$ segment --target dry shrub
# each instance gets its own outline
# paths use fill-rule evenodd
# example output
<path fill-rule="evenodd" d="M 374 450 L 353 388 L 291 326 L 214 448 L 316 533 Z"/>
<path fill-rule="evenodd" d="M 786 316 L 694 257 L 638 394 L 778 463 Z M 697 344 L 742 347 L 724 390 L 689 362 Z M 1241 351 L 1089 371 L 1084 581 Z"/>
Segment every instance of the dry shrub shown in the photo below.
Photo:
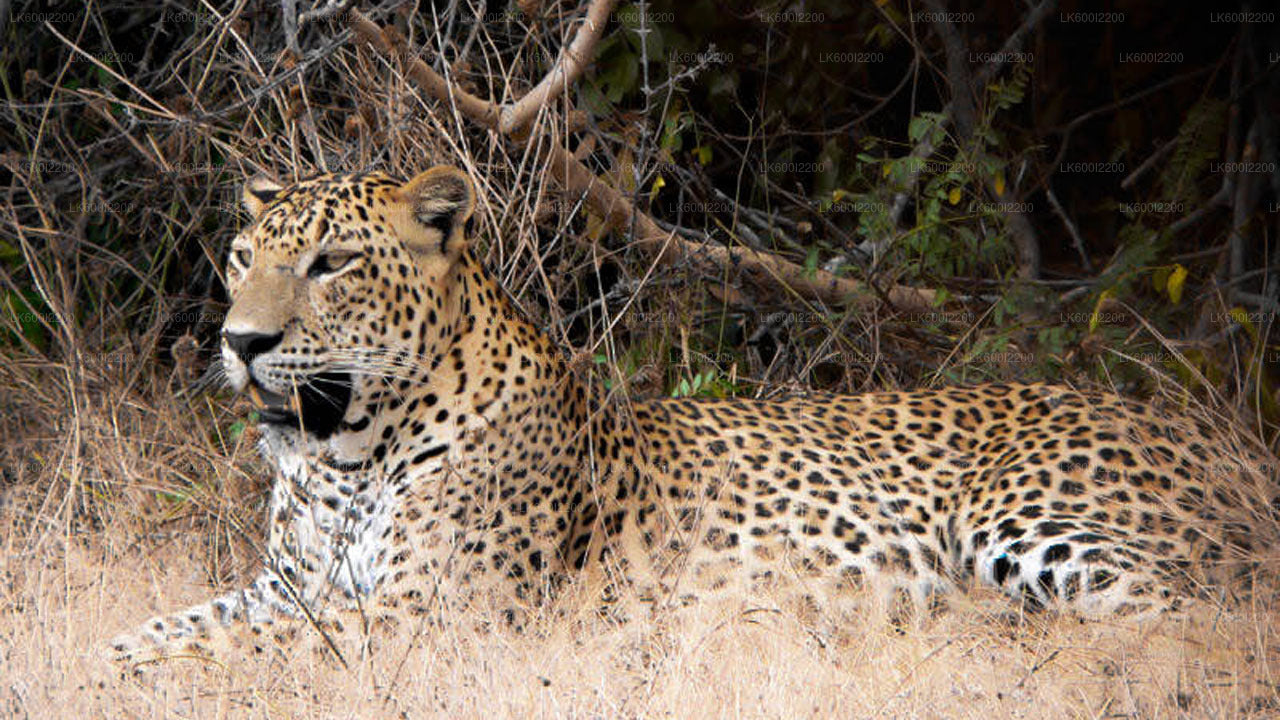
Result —
<path fill-rule="evenodd" d="M 286 657 L 230 657 L 221 662 L 174 658 L 136 678 L 120 679 L 91 654 L 114 630 L 138 621 L 150 612 L 204 599 L 211 591 L 197 559 L 206 554 L 210 532 L 182 534 L 166 544 L 144 543 L 124 551 L 109 549 L 102 534 L 70 541 L 54 533 L 32 538 L 10 527 L 3 538 L 9 549 L 28 545 L 40 551 L 8 554 L 21 579 L 8 585 L 0 615 L 0 645 L 4 682 L 0 704 L 13 717 L 454 717 L 1271 717 L 1279 710 L 1275 595 L 1207 625 L 1164 624 L 1140 629 L 1101 622 L 1079 623 L 1065 616 L 994 613 L 971 607 L 897 624 L 874 612 L 843 615 L 833 631 L 818 631 L 788 606 L 707 604 L 616 622 L 597 615 L 589 602 L 571 592 L 558 601 L 560 611 L 519 636 L 503 629 L 477 630 L 484 618 L 462 612 L 444 624 L 377 638 L 377 652 L 364 657 L 347 646 L 348 669 L 315 652 L 315 636 Z"/>
<path fill-rule="evenodd" d="M 1268 717 L 1280 712 L 1280 609 L 1272 570 L 1259 574 L 1251 600 L 1216 617 L 1138 627 L 1046 614 L 1026 614 L 989 591 L 953 596 L 942 613 L 899 618 L 869 597 L 857 609 L 815 617 L 807 609 L 765 597 L 636 615 L 621 621 L 602 613 L 592 595 L 571 587 L 523 634 L 512 633 L 482 610 L 456 612 L 438 623 L 375 636 L 373 654 L 345 645 L 346 669 L 320 651 L 315 632 L 284 657 L 175 658 L 126 679 L 94 653 L 108 637 L 158 612 L 178 609 L 247 580 L 257 564 L 267 470 L 246 443 L 216 430 L 234 421 L 238 412 L 206 397 L 175 399 L 157 372 L 129 384 L 100 374 L 75 389 L 58 383 L 47 368 L 6 369 L 45 377 L 18 400 L 27 422 L 8 416 L 5 430 L 34 463 L 5 467 L 23 474 L 6 487 L 0 530 L 6 558 L 0 608 L 0 704 L 13 717 L 566 717 Z"/>
<path fill-rule="evenodd" d="M 33 340 L 10 312 L 0 366 L 0 545 L 0 712 L 13 717 L 912 717 L 1267 717 L 1280 713 L 1280 653 L 1274 592 L 1253 592 L 1253 602 L 1209 623 L 1132 628 L 1046 615 L 1010 620 L 1008 604 L 957 602 L 941 616 L 898 623 L 877 612 L 845 614 L 816 623 L 799 609 L 762 601 L 746 606 L 703 605 L 618 623 L 597 614 L 594 599 L 569 592 L 534 630 L 517 636 L 466 614 L 417 633 L 384 638 L 376 655 L 353 654 L 349 669 L 302 651 L 292 658 L 238 657 L 219 663 L 174 659 L 139 679 L 122 679 L 93 655 L 103 640 L 159 611 L 171 611 L 241 584 L 259 564 L 269 469 L 254 453 L 243 406 L 217 390 L 183 393 L 208 357 L 225 303 L 217 276 L 226 247 L 239 224 L 236 187 L 248 176 L 264 170 L 284 180 L 324 170 L 382 169 L 405 177 L 438 161 L 463 165 L 481 181 L 477 234 L 493 271 L 562 345 L 605 355 L 643 389 L 656 389 L 673 354 L 698 361 L 681 327 L 713 325 L 726 314 L 693 279 L 664 268 L 648 275 L 647 259 L 589 242 L 590 220 L 543 181 L 541 147 L 511 148 L 427 102 L 391 68 L 369 53 L 322 42 L 300 60 L 308 92 L 302 94 L 278 52 L 280 33 L 272 3 L 253 25 L 183 37 L 159 60 L 101 96 L 30 58 L 9 138 L 42 150 L 45 167 L 4 156 L 14 180 L 0 220 L 0 234 L 22 257 L 0 280 L 9 293 L 39 286 L 41 330 Z M 742 391 L 808 376 L 813 357 L 855 346 L 868 363 L 843 360 L 838 386 L 850 390 L 886 377 L 922 378 L 910 368 L 938 367 L 953 348 L 935 343 L 882 352 L 880 318 L 849 317 L 843 324 L 807 323 L 770 362 L 743 363 Z M 536 69 L 518 63 L 498 74 L 455 68 L 460 79 L 495 99 L 538 78 Z M 604 263 L 632 282 L 631 291 L 578 316 L 601 292 L 594 270 Z M 477 39 L 507 56 L 559 37 L 570 12 L 542 35 Z M 607 332 L 599 310 L 615 312 L 634 297 L 631 314 Z M 157 142 L 135 143 L 131 112 Z M 54 69 L 84 75 L 96 67 L 68 61 Z M 550 115 L 533 133 L 565 134 Z M 169 348 L 195 340 L 194 360 Z M 1276 557 L 1270 549 L 1268 573 L 1259 583 L 1270 589 Z M 90 27 L 113 22 L 98 5 Z"/>

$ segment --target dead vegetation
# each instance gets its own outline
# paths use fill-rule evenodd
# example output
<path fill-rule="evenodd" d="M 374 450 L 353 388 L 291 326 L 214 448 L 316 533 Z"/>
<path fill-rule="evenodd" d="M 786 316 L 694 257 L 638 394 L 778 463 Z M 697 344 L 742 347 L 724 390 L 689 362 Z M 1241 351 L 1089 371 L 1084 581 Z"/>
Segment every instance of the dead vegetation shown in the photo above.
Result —
<path fill-rule="evenodd" d="M 1115 299 L 1093 276 L 1073 286 L 1032 278 L 1052 299 L 1019 307 L 990 300 L 1008 288 L 961 277 L 933 282 L 882 255 L 863 277 L 839 271 L 862 252 L 849 243 L 810 259 L 801 243 L 823 219 L 736 204 L 728 232 L 695 231 L 652 208 L 650 163 L 688 162 L 635 140 L 635 116 L 592 117 L 556 92 L 535 93 L 589 12 L 608 17 L 609 3 L 537 3 L 536 31 L 509 20 L 464 25 L 454 13 L 374 8 L 372 21 L 344 10 L 287 31 L 276 2 L 192 6 L 140 44 L 114 45 L 155 19 L 109 4 L 67 11 L 74 21 L 10 25 L 10 31 L 40 34 L 38 49 L 6 49 L 5 202 L 0 214 L 3 356 L 0 360 L 0 578 L 0 712 L 13 717 L 1072 717 L 1273 717 L 1280 713 L 1280 609 L 1268 591 L 1210 623 L 1134 628 L 1020 613 L 999 601 L 956 602 L 946 614 L 899 623 L 873 611 L 814 621 L 799 610 L 760 599 L 738 607 L 702 607 L 619 623 L 597 614 L 593 601 L 568 593 L 541 627 L 517 637 L 469 617 L 407 637 L 385 638 L 379 651 L 343 669 L 302 652 L 292 658 L 240 658 L 224 665 L 174 660 L 142 680 L 120 679 L 91 654 L 95 645 L 157 611 L 179 607 L 241 583 L 258 563 L 268 471 L 254 453 L 244 404 L 199 381 L 226 304 L 219 275 L 229 237 L 241 223 L 238 184 L 259 171 L 287 178 L 376 167 L 405 177 L 437 161 L 465 166 L 481 186 L 476 236 L 486 261 L 521 304 L 599 376 L 636 392 L 768 393 L 809 385 L 838 390 L 1033 376 L 1100 381 L 1138 392 L 1163 391 L 1177 404 L 1196 396 L 1270 440 L 1266 322 L 1211 323 L 1203 318 L 1235 311 L 1210 281 L 1197 299 L 1196 332 L 1171 334 L 1181 317 Z M 665 173 L 706 201 L 721 201 L 705 171 L 680 167 Z M 1043 334 L 1054 325 L 1073 325 L 1080 336 L 1054 345 Z M 680 88 L 673 80 L 645 100 L 672 102 Z M 1258 587 L 1272 588 L 1276 557 L 1266 556 Z M 953 304 L 933 306 L 945 285 Z"/>

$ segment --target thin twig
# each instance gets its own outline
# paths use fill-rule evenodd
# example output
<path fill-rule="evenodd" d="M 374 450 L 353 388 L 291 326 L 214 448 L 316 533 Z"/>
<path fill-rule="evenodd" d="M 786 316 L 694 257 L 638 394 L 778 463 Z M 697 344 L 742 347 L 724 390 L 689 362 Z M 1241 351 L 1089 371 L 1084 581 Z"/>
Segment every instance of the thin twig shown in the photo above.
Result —
<path fill-rule="evenodd" d="M 1060 653 L 1060 649 L 1054 649 L 1049 655 L 1042 660 L 1035 663 L 1032 667 L 1015 686 L 1015 690 L 1023 687 L 1028 680 L 1037 672 L 1046 666 L 1056 658 Z"/>
<path fill-rule="evenodd" d="M 946 57 L 947 79 L 952 89 L 952 117 L 963 142 L 967 142 L 977 132 L 977 92 L 986 86 L 969 72 L 967 47 L 953 23 L 940 19 L 932 24 L 942 40 Z M 1026 213 L 1014 210 L 1007 213 L 1006 225 L 1018 253 L 1018 275 L 1023 278 L 1033 278 L 1039 275 L 1041 254 L 1037 234 Z M 1046 0 L 1033 9 L 1015 34 L 1020 39 L 1025 28 L 1029 29 L 1031 21 L 1039 22 L 1055 4 L 1055 0 Z M 925 0 L 927 5 L 935 18 L 946 18 L 947 12 L 941 0 Z M 987 183 L 994 197 L 1000 197 L 1001 189 L 993 177 Z M 987 73 L 993 78 L 1001 66 L 997 65 Z M 1003 63 L 1003 52 L 999 61 Z"/>
<path fill-rule="evenodd" d="M 1128 190 L 1148 171 L 1178 144 L 1179 137 L 1175 135 L 1175 137 L 1164 143 L 1126 177 L 1120 184 L 1121 189 Z"/>
<path fill-rule="evenodd" d="M 1175 234 L 1196 223 L 1213 210 L 1225 206 L 1230 196 L 1230 185 L 1225 182 L 1216 193 L 1189 214 L 1169 225 L 1166 231 L 1171 234 Z"/>
<path fill-rule="evenodd" d="M 996 59 L 980 68 L 973 78 L 976 83 L 975 95 L 988 85 L 1003 66 L 1004 59 L 1020 51 L 1025 37 L 1031 30 L 1038 26 L 1056 5 L 1056 0 L 1045 0 L 1030 10 L 1019 26 L 1005 41 L 996 55 Z M 911 171 L 905 184 L 907 189 L 896 194 L 891 204 L 890 213 L 891 222 L 895 225 L 900 221 L 910 198 L 911 190 L 916 184 L 923 169 L 923 164 L 918 168 Z M 926 159 L 934 154 L 936 148 L 927 135 L 905 157 Z M 943 128 L 951 121 L 954 110 L 954 103 L 947 103 L 939 113 L 941 117 L 938 127 Z"/>
<path fill-rule="evenodd" d="M 619 191 L 599 178 L 567 150 L 558 138 L 546 138 L 547 171 L 572 196 L 582 196 L 611 230 L 625 233 L 630 227 L 637 243 L 662 263 L 692 265 L 720 276 L 728 268 L 735 269 L 743 280 L 765 287 L 782 288 L 797 296 L 835 306 L 875 304 L 877 297 L 901 309 L 924 310 L 934 307 L 934 291 L 901 286 L 892 287 L 882 293 L 873 286 L 818 270 L 811 271 L 777 256 L 749 248 L 735 248 L 691 242 L 661 229 L 650 216 L 639 210 Z M 350 11 L 349 25 L 359 37 L 383 54 L 402 58 L 406 64 L 406 74 L 437 100 L 453 104 L 462 115 L 483 127 L 498 129 L 500 112 L 497 106 L 454 86 L 414 54 L 404 51 L 406 42 L 393 27 L 381 28 L 358 11 Z"/>
<path fill-rule="evenodd" d="M 1062 221 L 1072 239 L 1073 245 L 1081 259 L 1083 267 L 1087 273 L 1093 274 L 1093 267 L 1089 259 L 1083 239 L 1080 235 L 1075 224 L 1067 214 L 1050 186 L 1046 185 L 1045 191 L 1051 207 Z"/>

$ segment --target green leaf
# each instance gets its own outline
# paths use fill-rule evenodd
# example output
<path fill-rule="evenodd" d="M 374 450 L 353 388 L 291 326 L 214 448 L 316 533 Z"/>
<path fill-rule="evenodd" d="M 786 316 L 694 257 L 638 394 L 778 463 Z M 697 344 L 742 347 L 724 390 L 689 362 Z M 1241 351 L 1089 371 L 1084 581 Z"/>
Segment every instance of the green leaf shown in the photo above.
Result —
<path fill-rule="evenodd" d="M 808 251 L 804 263 L 804 268 L 806 275 L 811 276 L 815 275 L 818 266 L 819 258 L 818 248 L 815 246 L 811 246 Z"/>
<path fill-rule="evenodd" d="M 1113 289 L 1107 289 L 1100 294 L 1091 314 L 1088 326 L 1089 333 L 1095 332 L 1100 322 L 1100 313 L 1102 305 L 1107 299 L 1111 297 L 1113 293 Z"/>
<path fill-rule="evenodd" d="M 14 269 L 22 263 L 23 257 L 21 251 L 8 242 L 0 241 L 0 264 L 10 269 Z"/>
<path fill-rule="evenodd" d="M 1156 268 L 1151 278 L 1152 284 L 1152 289 L 1159 293 L 1164 294 L 1167 290 L 1169 278 L 1173 270 L 1173 266 L 1163 266 Z"/>
<path fill-rule="evenodd" d="M 14 320 L 23 337 L 41 351 L 46 348 L 48 340 L 41 318 L 47 318 L 51 324 L 56 326 L 56 319 L 38 294 L 32 291 L 19 292 L 10 290 L 4 294 L 4 309 Z"/>
<path fill-rule="evenodd" d="M 916 116 L 909 121 L 908 132 L 908 139 L 913 142 L 919 142 L 930 128 L 931 124 L 928 119 L 922 116 Z"/>
<path fill-rule="evenodd" d="M 1235 306 L 1229 310 L 1229 314 L 1233 320 L 1235 322 L 1244 328 L 1255 343 L 1258 341 L 1258 329 L 1250 319 L 1247 312 L 1243 307 Z"/>
<path fill-rule="evenodd" d="M 579 86 L 578 99 L 579 105 L 596 117 L 607 116 L 611 111 L 610 104 L 596 83 L 592 82 L 584 82 Z"/>
<path fill-rule="evenodd" d="M 1186 268 L 1180 264 L 1176 264 L 1169 276 L 1166 287 L 1170 299 L 1175 306 L 1179 303 L 1183 294 L 1184 287 L 1188 272 Z"/>

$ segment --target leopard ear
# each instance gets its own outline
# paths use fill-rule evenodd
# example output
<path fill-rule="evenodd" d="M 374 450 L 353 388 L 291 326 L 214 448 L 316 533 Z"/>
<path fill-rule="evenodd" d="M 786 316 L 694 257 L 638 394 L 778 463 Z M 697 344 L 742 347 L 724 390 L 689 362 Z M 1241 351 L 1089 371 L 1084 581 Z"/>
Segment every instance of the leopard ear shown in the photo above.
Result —
<path fill-rule="evenodd" d="M 475 193 L 473 184 L 465 172 L 453 166 L 436 166 L 418 175 L 401 187 L 398 192 L 402 201 L 408 204 L 415 228 L 421 235 L 417 241 L 411 241 L 410 245 L 438 248 L 439 252 L 446 255 L 455 254 L 465 245 L 464 229 L 475 208 Z"/>
<path fill-rule="evenodd" d="M 262 212 L 279 194 L 283 187 L 264 175 L 257 175 L 248 181 L 243 188 L 242 201 L 245 207 L 252 217 L 256 219 Z"/>

